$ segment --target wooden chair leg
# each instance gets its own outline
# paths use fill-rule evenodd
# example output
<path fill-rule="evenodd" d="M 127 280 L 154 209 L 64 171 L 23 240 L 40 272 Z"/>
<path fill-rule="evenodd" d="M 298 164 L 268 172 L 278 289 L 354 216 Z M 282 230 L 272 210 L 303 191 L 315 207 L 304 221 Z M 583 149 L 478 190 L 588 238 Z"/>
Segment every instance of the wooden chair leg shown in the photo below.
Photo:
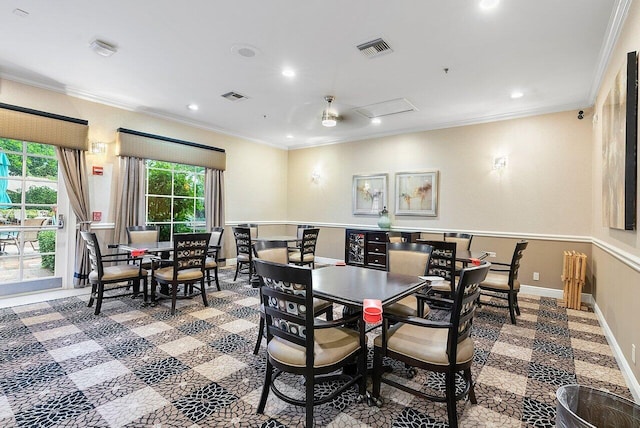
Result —
<path fill-rule="evenodd" d="M 517 293 L 514 293 L 514 300 L 516 313 L 518 316 L 521 315 L 519 306 L 518 301 Z"/>
<path fill-rule="evenodd" d="M 508 293 L 508 304 L 510 315 L 511 323 L 515 325 L 516 323 L 515 312 L 514 305 L 515 307 L 514 298 L 514 294 L 512 293 Z"/>
<path fill-rule="evenodd" d="M 237 277 L 242 263 L 240 262 L 236 262 L 236 271 L 234 277 L 234 283 L 237 279 Z"/>
<path fill-rule="evenodd" d="M 450 372 L 445 374 L 446 390 L 447 412 L 448 412 L 449 426 L 451 428 L 458 428 L 457 417 L 456 401 L 455 380 L 455 372 Z"/>
<path fill-rule="evenodd" d="M 257 408 L 257 413 L 261 414 L 264 413 L 264 409 L 266 405 L 267 398 L 269 393 L 270 387 L 272 380 L 273 367 L 270 361 L 267 358 L 267 364 L 265 372 L 265 378 L 262 392 L 261 396 L 260 401 Z"/>
<path fill-rule="evenodd" d="M 306 395 L 305 393 L 306 407 L 306 427 L 313 427 L 314 425 L 313 423 L 314 419 L 313 415 L 314 407 L 314 380 L 313 375 L 305 378 L 305 387 Z"/>
<path fill-rule="evenodd" d="M 221 291 L 218 274 L 218 268 L 217 266 L 214 270 L 214 273 L 216 285 L 218 291 Z"/>
<path fill-rule="evenodd" d="M 259 328 L 258 337 L 253 351 L 254 355 L 257 355 L 261 346 L 261 344 L 265 327 L 265 319 L 263 315 L 261 313 L 259 324 Z"/>
<path fill-rule="evenodd" d="M 202 295 L 203 303 L 205 307 L 208 307 L 208 303 L 207 299 L 206 292 L 204 277 L 201 280 L 201 286 L 200 290 Z"/>
<path fill-rule="evenodd" d="M 104 291 L 104 285 L 100 282 L 97 286 L 97 294 L 96 305 L 94 314 L 96 315 L 100 314 L 103 297 Z"/>
<path fill-rule="evenodd" d="M 171 315 L 173 315 L 175 314 L 177 298 L 177 288 L 178 288 L 177 284 L 170 284 L 171 288 L 172 298 L 171 311 Z"/>
<path fill-rule="evenodd" d="M 477 404 L 477 400 L 475 394 L 474 384 L 472 380 L 471 374 L 471 370 L 472 369 L 468 368 L 464 370 L 464 377 L 467 382 L 468 382 L 469 386 L 469 391 L 468 395 L 469 397 L 469 401 L 473 404 Z"/>
<path fill-rule="evenodd" d="M 94 302 L 97 291 L 97 285 L 98 284 L 94 283 L 90 286 L 92 287 L 89 301 L 87 307 L 92 307 Z"/>

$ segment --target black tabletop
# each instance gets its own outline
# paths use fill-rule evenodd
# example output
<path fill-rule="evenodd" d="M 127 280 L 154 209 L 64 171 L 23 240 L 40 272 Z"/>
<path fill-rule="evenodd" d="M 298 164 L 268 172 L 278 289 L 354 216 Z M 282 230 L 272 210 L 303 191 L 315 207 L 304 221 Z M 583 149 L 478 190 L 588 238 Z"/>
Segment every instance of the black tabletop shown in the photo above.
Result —
<path fill-rule="evenodd" d="M 427 285 L 426 281 L 418 277 L 392 273 L 383 271 L 346 265 L 348 266 L 331 266 L 313 270 L 312 275 L 314 296 L 349 306 L 362 306 L 363 299 L 376 299 L 381 300 L 383 306 L 393 303 L 413 293 Z"/>

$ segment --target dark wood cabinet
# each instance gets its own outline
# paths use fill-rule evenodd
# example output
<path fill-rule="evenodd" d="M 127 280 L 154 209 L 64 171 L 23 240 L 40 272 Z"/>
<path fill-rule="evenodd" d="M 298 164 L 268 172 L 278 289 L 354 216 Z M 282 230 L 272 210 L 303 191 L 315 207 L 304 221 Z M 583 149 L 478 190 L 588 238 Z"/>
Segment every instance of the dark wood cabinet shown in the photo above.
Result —
<path fill-rule="evenodd" d="M 346 229 L 345 245 L 345 260 L 346 264 L 360 266 L 374 269 L 387 270 L 387 252 L 388 232 L 377 230 L 351 229 Z M 393 231 L 394 234 L 399 233 L 403 240 L 407 242 L 416 242 L 420 235 L 420 232 L 411 232 Z"/>

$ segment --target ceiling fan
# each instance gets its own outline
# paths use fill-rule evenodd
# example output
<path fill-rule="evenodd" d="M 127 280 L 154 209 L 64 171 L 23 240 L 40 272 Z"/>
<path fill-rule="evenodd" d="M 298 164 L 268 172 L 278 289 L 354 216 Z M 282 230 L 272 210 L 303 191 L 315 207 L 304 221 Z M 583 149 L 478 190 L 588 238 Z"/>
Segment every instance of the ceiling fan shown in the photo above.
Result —
<path fill-rule="evenodd" d="M 337 114 L 331 111 L 331 104 L 335 98 L 333 95 L 328 95 L 324 97 L 328 104 L 326 108 L 322 114 L 322 120 L 321 122 L 323 126 L 328 127 L 336 127 L 337 121 L 341 119 Z"/>

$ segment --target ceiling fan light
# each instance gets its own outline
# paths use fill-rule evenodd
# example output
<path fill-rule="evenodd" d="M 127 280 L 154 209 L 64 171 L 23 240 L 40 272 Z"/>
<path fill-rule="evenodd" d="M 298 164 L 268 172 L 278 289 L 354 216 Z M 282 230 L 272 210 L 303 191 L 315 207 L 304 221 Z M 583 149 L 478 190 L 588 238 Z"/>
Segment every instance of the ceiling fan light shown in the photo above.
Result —
<path fill-rule="evenodd" d="M 323 113 L 322 118 L 322 125 L 326 127 L 332 127 L 336 126 L 337 122 L 337 120 L 336 116 L 332 114 L 327 110 L 326 109 Z"/>

